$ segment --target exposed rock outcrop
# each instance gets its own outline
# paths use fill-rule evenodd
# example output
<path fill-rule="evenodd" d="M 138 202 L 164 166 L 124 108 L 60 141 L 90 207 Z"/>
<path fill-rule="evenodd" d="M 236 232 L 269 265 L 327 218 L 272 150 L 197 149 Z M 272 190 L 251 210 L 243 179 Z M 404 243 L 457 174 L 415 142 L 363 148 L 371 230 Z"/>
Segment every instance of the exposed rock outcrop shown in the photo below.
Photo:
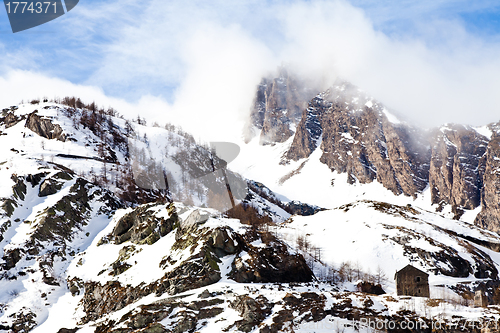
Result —
<path fill-rule="evenodd" d="M 500 136 L 497 136 L 489 142 L 485 158 L 485 168 L 483 182 L 483 186 L 481 198 L 481 211 L 476 218 L 475 223 L 476 224 L 489 230 L 500 233 Z"/>
<path fill-rule="evenodd" d="M 170 223 L 164 233 L 158 231 L 158 238 L 168 236 L 175 240 L 169 249 L 165 249 L 165 254 L 158 266 L 166 272 L 161 278 L 153 282 L 136 286 L 126 286 L 116 281 L 109 282 L 102 284 L 90 281 L 85 284 L 84 298 L 85 322 L 91 321 L 104 315 L 118 310 L 145 296 L 153 293 L 157 296 L 178 294 L 193 289 L 201 288 L 218 282 L 225 271 L 232 270 L 228 276 L 238 282 L 311 282 L 315 277 L 301 255 L 292 253 L 284 243 L 269 233 L 250 229 L 240 233 L 227 226 L 206 226 L 208 213 L 195 210 L 183 221 Z M 154 233 L 144 233 L 145 230 L 159 230 L 164 223 L 156 216 L 163 206 L 143 205 L 122 217 L 117 223 L 112 233 L 104 238 L 102 244 L 114 239 L 114 247 L 128 241 L 141 245 Z M 121 246 L 118 258 L 107 270 L 111 276 L 118 276 L 127 270 L 134 263 L 135 245 Z M 178 218 L 174 206 L 166 206 L 170 217 Z M 78 281 L 73 278 L 71 285 L 75 294 L 80 292 Z M 128 233 L 127 239 L 119 237 Z M 233 260 L 227 261 L 232 254 Z"/>
<path fill-rule="evenodd" d="M 63 132 L 61 126 L 57 124 L 53 124 L 51 120 L 47 118 L 36 115 L 37 110 L 28 115 L 25 126 L 40 136 L 49 139 L 55 139 L 61 141 L 66 141 L 66 136 Z"/>
<path fill-rule="evenodd" d="M 255 246 L 246 241 L 243 252 L 239 253 L 233 262 L 230 277 L 236 281 L 242 283 L 256 282 L 257 283 L 280 282 L 309 282 L 313 280 L 314 276 L 311 270 L 307 265 L 302 255 L 298 254 L 292 254 L 288 251 L 287 246 L 271 234 L 267 232 L 259 232 L 256 240 L 262 242 L 260 246 Z"/>
<path fill-rule="evenodd" d="M 389 121 L 382 105 L 370 99 L 356 88 L 346 82 L 339 82 L 327 92 L 318 95 L 309 103 L 309 108 L 305 110 L 296 132 L 292 145 L 284 157 L 283 164 L 290 160 L 297 160 L 309 157 L 318 146 L 320 136 L 322 154 L 320 161 L 329 166 L 331 170 L 341 173 L 348 173 L 350 182 L 368 183 L 377 180 L 394 193 L 415 196 L 427 186 L 429 151 L 422 137 L 412 128 L 406 125 Z"/>
<path fill-rule="evenodd" d="M 25 118 L 26 117 L 21 116 L 17 116 L 12 112 L 8 112 L 5 117 L 1 118 L 0 119 L 0 124 L 2 123 L 4 124 L 6 129 L 14 126 Z"/>
<path fill-rule="evenodd" d="M 483 185 L 483 177 L 486 161 L 483 157 L 486 151 L 486 147 L 488 144 L 488 139 L 481 135 L 471 128 L 459 125 L 450 125 L 435 131 L 433 136 L 432 155 L 430 163 L 429 181 L 432 203 L 441 205 L 446 204 L 450 204 L 456 217 L 459 218 L 463 212 L 463 209 L 473 209 L 480 205 L 481 192 Z"/>
<path fill-rule="evenodd" d="M 145 296 L 153 292 L 153 286 L 149 286 L 147 287 L 143 285 L 137 287 L 125 286 L 116 281 L 110 281 L 103 285 L 96 282 L 89 282 L 85 283 L 85 292 L 82 300 L 83 308 L 86 314 L 84 318 L 82 318 L 82 323 L 86 323 L 90 321 L 96 320 L 109 313 L 119 310 Z"/>
<path fill-rule="evenodd" d="M 159 238 L 164 236 L 178 226 L 178 219 L 173 203 L 166 209 L 169 213 L 170 217 L 167 219 L 156 217 L 153 211 L 149 210 L 153 205 L 149 205 L 141 206 L 132 212 L 125 215 L 119 220 L 112 233 L 115 244 L 120 244 L 130 240 L 132 243 L 139 244 L 154 244 Z"/>
<path fill-rule="evenodd" d="M 241 331 L 246 332 L 252 331 L 254 327 L 262 322 L 267 316 L 271 314 L 273 305 L 264 297 L 260 296 L 254 299 L 254 298 L 244 295 L 242 296 L 236 297 L 235 301 L 230 303 L 230 307 L 238 311 L 242 319 L 235 322 L 236 327 Z"/>
<path fill-rule="evenodd" d="M 258 86 L 253 108 L 251 112 L 250 119 L 251 126 L 246 134 L 247 141 L 251 139 L 253 127 L 261 131 L 260 138 L 261 144 L 265 144 L 277 142 L 283 142 L 290 138 L 294 133 L 294 128 L 300 119 L 303 110 L 306 106 L 309 99 L 313 96 L 311 93 L 312 89 L 308 88 L 295 77 L 289 75 L 287 70 L 281 67 L 277 78 L 264 78 Z"/>
<path fill-rule="evenodd" d="M 63 186 L 66 181 L 73 179 L 73 176 L 65 172 L 59 172 L 53 176 L 45 179 L 43 181 L 40 185 L 39 190 L 38 196 L 43 197 L 57 193 Z M 32 175 L 30 179 L 36 182 L 37 179 Z"/>

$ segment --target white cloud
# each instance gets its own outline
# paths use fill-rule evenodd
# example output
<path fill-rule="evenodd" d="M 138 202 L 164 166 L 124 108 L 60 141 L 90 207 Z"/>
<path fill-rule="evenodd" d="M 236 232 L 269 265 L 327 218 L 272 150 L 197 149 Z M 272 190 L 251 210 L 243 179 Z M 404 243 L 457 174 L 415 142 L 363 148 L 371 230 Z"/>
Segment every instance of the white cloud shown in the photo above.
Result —
<path fill-rule="evenodd" d="M 393 39 L 373 28 L 372 23 L 360 9 L 355 8 L 344 2 L 339 1 L 334 3 L 318 2 L 311 4 L 299 4 L 292 7 L 284 18 L 290 42 L 283 56 L 303 72 L 318 77 L 323 73 L 331 80 L 338 75 L 351 81 L 390 107 L 423 125 L 438 125 L 445 122 L 469 123 L 477 125 L 500 120 L 500 94 L 495 94 L 500 88 L 500 60 L 497 56 L 500 50 L 500 45 L 489 45 L 469 34 L 456 22 L 434 22 L 434 29 L 441 29 L 440 36 L 430 35 L 434 30 L 428 28 L 429 35 L 419 39 Z"/>

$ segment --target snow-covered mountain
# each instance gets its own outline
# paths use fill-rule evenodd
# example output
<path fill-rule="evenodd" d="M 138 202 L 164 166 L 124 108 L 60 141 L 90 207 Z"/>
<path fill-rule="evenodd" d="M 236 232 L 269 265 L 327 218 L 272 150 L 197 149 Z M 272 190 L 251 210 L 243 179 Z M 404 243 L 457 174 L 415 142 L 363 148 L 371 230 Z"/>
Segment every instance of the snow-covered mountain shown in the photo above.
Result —
<path fill-rule="evenodd" d="M 419 205 L 434 211 L 445 212 L 451 209 L 452 216 L 457 219 L 480 207 L 481 211 L 474 223 L 493 231 L 498 231 L 500 226 L 498 186 L 500 179 L 497 163 L 500 153 L 498 149 L 500 123 L 492 124 L 477 128 L 462 125 L 448 124 L 436 129 L 422 130 L 398 118 L 381 103 L 350 83 L 339 79 L 326 91 L 317 91 L 315 96 L 309 99 L 300 116 L 296 112 L 296 105 L 305 103 L 306 94 L 297 95 L 297 91 L 310 92 L 287 72 L 280 72 L 276 80 L 264 79 L 257 90 L 254 106 L 250 114 L 250 127 L 243 150 L 247 150 L 236 169 L 249 177 L 258 178 L 272 189 L 284 195 L 315 203 L 324 207 L 333 207 L 361 198 L 380 200 L 379 195 L 390 198 L 395 196 L 379 193 L 386 191 L 373 190 L 378 186 L 362 186 L 363 190 L 354 190 L 355 197 L 347 195 L 353 187 L 344 188 L 345 182 L 357 186 L 378 183 L 395 195 L 401 194 L 412 199 L 397 198 L 395 202 L 404 203 L 420 201 Z M 280 133 L 284 127 L 288 135 L 279 139 L 268 135 L 273 123 Z M 313 181 L 316 191 L 301 191 L 307 183 Z M 266 154 L 266 159 L 252 160 L 251 156 Z"/>
<path fill-rule="evenodd" d="M 415 332 L 407 326 L 398 330 L 363 326 L 367 321 L 428 325 L 422 332 L 445 332 L 455 325 L 468 332 L 480 332 L 470 325 L 471 319 L 494 328 L 500 321 L 499 307 L 471 308 L 473 293 L 482 289 L 493 304 L 500 299 L 498 271 L 500 267 L 500 237 L 496 232 L 498 203 L 498 125 L 479 128 L 451 125 L 425 133 L 397 119 L 383 105 L 347 83 L 341 81 L 325 92 L 314 91 L 282 70 L 278 77 L 265 79 L 257 90 L 256 105 L 238 157 L 228 164 L 216 146 L 194 142 L 193 136 L 168 123 L 165 127 L 147 126 L 144 120 L 125 121 L 113 109 L 102 110 L 69 97 L 57 103 L 35 101 L 1 110 L 0 122 L 0 332 L 209 332 L 232 331 L 259 332 Z M 393 274 L 409 263 L 429 274 L 431 299 L 396 296 Z"/>

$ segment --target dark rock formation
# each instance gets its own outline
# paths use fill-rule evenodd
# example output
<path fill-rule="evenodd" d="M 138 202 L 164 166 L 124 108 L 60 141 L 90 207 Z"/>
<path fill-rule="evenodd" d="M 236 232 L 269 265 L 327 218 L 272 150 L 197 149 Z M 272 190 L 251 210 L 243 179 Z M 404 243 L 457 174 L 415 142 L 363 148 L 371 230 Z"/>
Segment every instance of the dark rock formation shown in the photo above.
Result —
<path fill-rule="evenodd" d="M 500 231 L 500 222 L 497 190 L 498 176 L 494 173 L 498 149 L 494 141 L 483 135 L 473 128 L 459 125 L 449 125 L 427 132 L 388 117 L 386 108 L 349 83 L 338 80 L 329 90 L 318 94 L 310 100 L 307 107 L 303 107 L 299 121 L 297 107 L 301 104 L 296 102 L 294 113 L 285 107 L 293 100 L 301 100 L 287 90 L 295 81 L 290 74 L 281 73 L 275 80 L 265 79 L 258 89 L 255 105 L 250 116 L 253 126 L 262 130 L 262 143 L 282 142 L 293 135 L 293 142 L 283 156 L 281 164 L 304 159 L 300 167 L 279 179 L 281 184 L 298 174 L 313 152 L 319 148 L 322 153 L 320 160 L 333 171 L 348 174 L 348 182 L 369 183 L 376 180 L 394 193 L 415 197 L 430 185 L 432 203 L 438 205 L 437 211 L 441 211 L 444 205 L 451 205 L 455 218 L 459 219 L 465 210 L 470 210 L 482 205 L 482 213 L 476 218 L 476 223 L 494 231 Z M 500 124 L 490 124 L 489 128 L 493 131 L 493 138 L 500 130 Z M 313 89 L 307 90 L 301 86 L 300 91 L 310 93 Z M 297 124 L 295 134 L 290 124 Z M 282 133 L 277 137 L 274 133 Z"/>
<path fill-rule="evenodd" d="M 255 246 L 251 245 L 249 240 L 246 240 L 244 248 L 245 252 L 240 253 L 235 259 L 232 265 L 232 270 L 229 276 L 236 281 L 242 283 L 254 282 L 258 283 L 279 282 L 308 282 L 313 281 L 314 275 L 306 263 L 302 255 L 289 253 L 287 246 L 282 242 L 268 232 L 260 232 L 259 237 L 264 246 Z"/>
<path fill-rule="evenodd" d="M 324 99 L 324 98 L 328 93 L 317 95 L 309 104 L 309 106 L 303 113 L 302 118 L 298 124 L 297 129 L 292 145 L 286 155 L 287 159 L 297 160 L 309 157 L 312 152 L 316 149 L 319 142 L 318 141 L 323 132 L 320 119 L 322 111 L 330 109 L 333 104 Z"/>
<path fill-rule="evenodd" d="M 57 124 L 53 124 L 50 119 L 45 118 L 37 115 L 36 112 L 38 111 L 34 111 L 34 112 L 28 115 L 25 126 L 40 136 L 49 139 L 55 139 L 61 141 L 66 141 L 66 136 L 63 132 L 62 128 Z"/>
<path fill-rule="evenodd" d="M 102 213 L 110 212 L 122 207 L 122 205 L 110 192 L 100 189 L 95 188 L 95 191 L 88 191 L 92 185 L 82 178 L 78 178 L 70 189 L 69 194 L 60 199 L 54 206 L 48 208 L 37 224 L 36 228 L 32 234 L 31 238 L 39 241 L 60 240 L 71 240 L 73 232 L 78 228 L 83 225 L 88 217 L 87 215 L 91 208 L 89 202 L 98 200 L 104 203 Z"/>
<path fill-rule="evenodd" d="M 371 282 L 363 281 L 359 283 L 358 283 L 357 287 L 359 291 L 370 294 L 375 295 L 380 295 L 385 294 L 385 292 L 380 284 L 376 284 Z"/>
<path fill-rule="evenodd" d="M 293 215 L 295 215 L 308 216 L 313 215 L 320 211 L 324 210 L 324 208 L 319 208 L 321 207 L 311 205 L 297 201 L 292 201 L 286 204 L 286 211 Z"/>
<path fill-rule="evenodd" d="M 23 252 L 21 252 L 21 249 L 15 248 L 17 249 L 7 250 L 2 258 L 5 262 L 2 267 L 4 270 L 8 270 L 16 266 L 16 265 L 20 260 L 22 257 Z"/>

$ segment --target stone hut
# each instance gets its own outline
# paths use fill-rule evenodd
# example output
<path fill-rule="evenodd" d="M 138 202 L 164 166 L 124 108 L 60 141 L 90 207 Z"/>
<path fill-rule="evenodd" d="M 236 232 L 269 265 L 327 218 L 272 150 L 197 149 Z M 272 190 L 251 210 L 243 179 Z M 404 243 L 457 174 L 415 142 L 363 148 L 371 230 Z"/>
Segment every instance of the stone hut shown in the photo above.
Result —
<path fill-rule="evenodd" d="M 474 299 L 474 307 L 487 307 L 489 302 L 488 303 L 488 299 L 483 290 L 478 290 L 475 292 Z"/>
<path fill-rule="evenodd" d="M 407 266 L 400 270 L 395 273 L 395 278 L 397 289 L 397 295 L 404 296 L 430 297 L 429 285 L 428 280 L 428 274 L 416 268 L 411 265 L 407 265 Z"/>

